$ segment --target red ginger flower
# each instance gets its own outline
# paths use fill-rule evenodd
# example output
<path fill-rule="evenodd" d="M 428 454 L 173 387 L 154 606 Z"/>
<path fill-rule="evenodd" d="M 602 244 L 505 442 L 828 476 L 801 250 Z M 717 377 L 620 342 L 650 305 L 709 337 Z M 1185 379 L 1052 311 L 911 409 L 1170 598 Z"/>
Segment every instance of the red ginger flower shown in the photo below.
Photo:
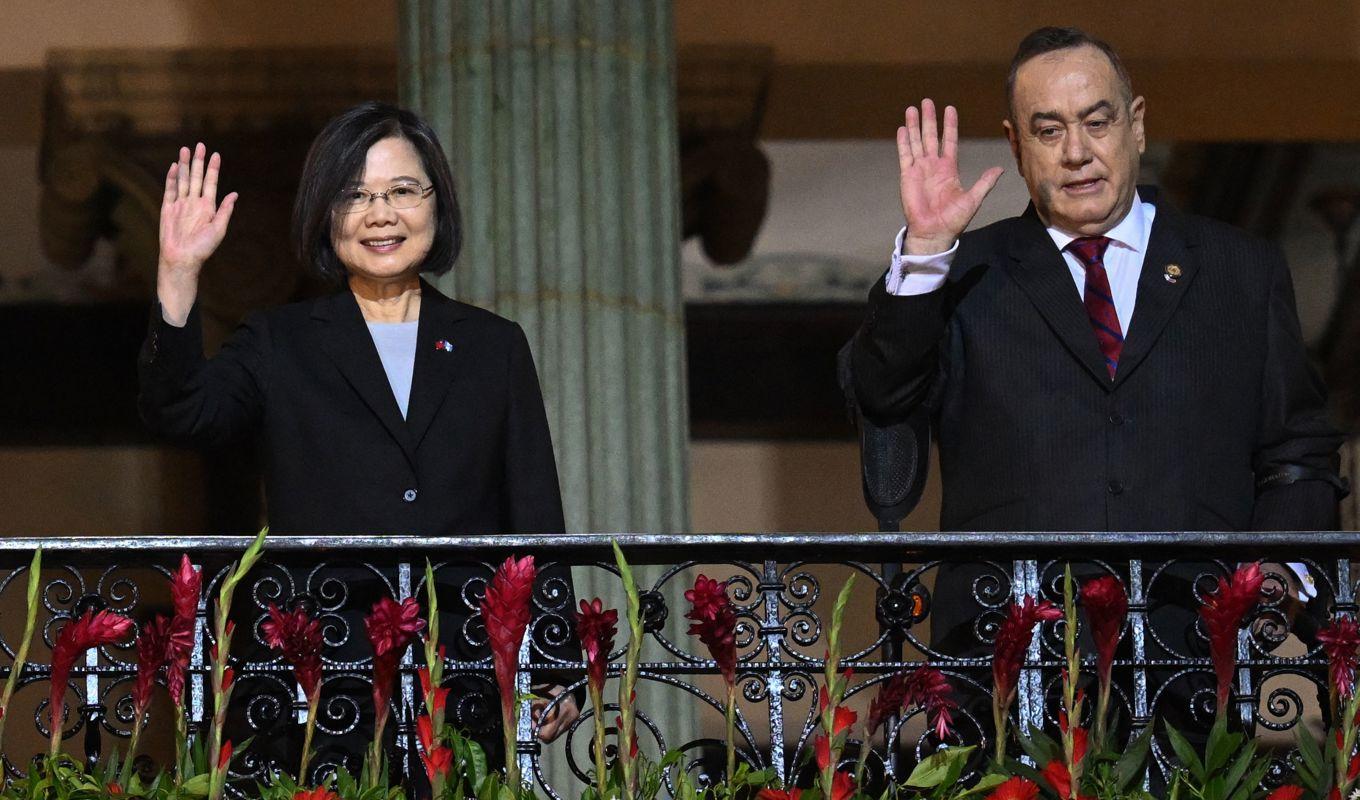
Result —
<path fill-rule="evenodd" d="M 696 579 L 692 589 L 686 590 L 683 595 L 692 605 L 692 612 L 685 614 L 686 618 L 697 621 L 714 618 L 721 609 L 731 605 L 726 593 L 728 582 L 720 582 L 700 574 Z"/>
<path fill-rule="evenodd" d="M 697 635 L 717 664 L 728 686 L 735 685 L 736 659 L 735 631 L 736 627 L 736 612 L 726 594 L 727 583 L 716 581 L 700 574 L 696 580 L 693 588 L 685 591 L 685 596 L 692 604 L 691 610 L 685 614 L 685 618 L 694 621 L 687 631 L 692 635 Z"/>
<path fill-rule="evenodd" d="M 166 683 L 172 700 L 178 708 L 183 706 L 185 679 L 195 637 L 196 617 L 201 585 L 201 574 L 193 568 L 188 556 L 183 554 L 179 568 L 170 576 L 170 584 L 173 612 L 166 658 Z"/>
<path fill-rule="evenodd" d="M 1271 791 L 1267 796 L 1265 800 L 1300 800 L 1304 793 L 1304 789 L 1302 787 L 1290 785 L 1283 785 Z"/>
<path fill-rule="evenodd" d="M 218 757 L 217 766 L 218 771 L 224 770 L 228 767 L 233 754 L 233 745 L 231 741 L 227 739 L 221 746 Z"/>
<path fill-rule="evenodd" d="M 872 733 L 884 724 L 888 717 L 908 706 L 921 706 L 926 712 L 928 721 L 934 729 L 938 740 L 948 736 L 952 719 L 951 709 L 957 708 L 957 703 L 951 699 L 952 687 L 943 674 L 933 667 L 919 667 L 911 673 L 897 673 L 884 683 L 877 696 L 871 701 L 866 729 Z"/>
<path fill-rule="evenodd" d="M 320 688 L 322 671 L 321 651 L 324 643 L 320 622 L 311 617 L 301 605 L 290 612 L 284 612 L 271 602 L 269 609 L 269 618 L 262 623 L 261 628 L 265 643 L 281 653 L 285 661 L 291 665 L 296 679 L 308 698 L 314 697 Z"/>
<path fill-rule="evenodd" d="M 1217 713 L 1226 713 L 1230 685 L 1235 662 L 1237 635 L 1246 615 L 1257 605 L 1264 578 L 1258 563 L 1251 563 L 1238 568 L 1231 577 L 1219 577 L 1216 590 L 1207 595 L 1199 611 L 1209 637 L 1211 658 L 1217 682 Z"/>
<path fill-rule="evenodd" d="M 121 641 L 133 629 L 133 620 L 108 610 L 95 611 L 89 608 L 82 616 L 69 622 L 62 628 L 52 652 L 50 680 L 51 689 L 49 701 L 51 732 L 53 744 L 59 741 L 62 720 L 64 716 L 64 699 L 70 674 L 76 660 L 90 648 L 108 645 Z"/>
<path fill-rule="evenodd" d="M 957 708 L 957 703 L 951 698 L 952 686 L 940 671 L 932 667 L 920 667 L 913 671 L 907 679 L 906 704 L 920 706 L 926 713 L 928 722 L 934 730 L 936 738 L 942 741 L 949 736 L 952 719 L 951 710 Z"/>
<path fill-rule="evenodd" d="M 602 601 L 597 598 L 590 601 L 580 600 L 580 612 L 575 614 L 576 629 L 586 660 L 589 686 L 594 691 L 602 693 L 606 677 L 609 654 L 614 644 L 614 637 L 617 632 L 618 612 L 614 609 L 604 610 Z"/>
<path fill-rule="evenodd" d="M 907 684 L 905 674 L 900 672 L 893 675 L 881 685 L 879 691 L 871 701 L 866 722 L 866 728 L 871 734 L 882 726 L 888 718 L 899 711 L 906 703 Z"/>
<path fill-rule="evenodd" d="M 1101 683 L 1108 683 L 1116 650 L 1128 611 L 1128 597 L 1118 579 L 1113 576 L 1103 576 L 1086 582 L 1080 589 L 1080 602 L 1086 613 L 1086 617 L 1097 652 L 1097 671 Z"/>
<path fill-rule="evenodd" d="M 136 677 L 132 694 L 135 714 L 139 720 L 149 706 L 156 676 L 166 664 L 170 645 L 172 620 L 164 615 L 159 614 L 141 629 L 136 641 L 138 657 Z"/>
<path fill-rule="evenodd" d="M 1002 705 L 1008 707 L 1014 697 L 1021 667 L 1032 638 L 1034 626 L 1039 622 L 1056 620 L 1063 618 L 1063 610 L 1046 599 L 1036 602 L 1032 596 L 1025 596 L 1021 604 L 1012 603 L 1008 605 L 1005 616 L 998 629 L 992 666 L 995 696 L 1001 699 Z"/>
<path fill-rule="evenodd" d="M 375 656 L 382 656 L 395 651 L 398 655 L 408 646 L 425 627 L 425 622 L 420 616 L 420 607 L 414 597 L 407 597 L 399 604 L 387 596 L 377 601 L 364 621 L 366 633 Z"/>
<path fill-rule="evenodd" d="M 310 790 L 300 789 L 294 793 L 292 800 L 340 800 L 339 795 L 327 787 L 323 785 Z"/>
<path fill-rule="evenodd" d="M 424 620 L 419 617 L 420 609 L 416 600 L 411 597 L 406 598 L 399 604 L 386 596 L 377 601 L 364 621 L 367 636 L 374 653 L 372 695 L 376 718 L 375 725 L 379 725 L 386 720 L 400 658 L 405 649 L 425 626 Z"/>
<path fill-rule="evenodd" d="M 533 556 L 527 556 L 519 560 L 509 557 L 501 565 L 488 585 L 481 606 L 481 611 L 491 647 L 494 669 L 501 699 L 503 721 L 508 730 L 511 725 L 516 689 L 514 678 L 518 667 L 518 655 L 531 615 L 530 605 L 536 574 Z"/>
<path fill-rule="evenodd" d="M 780 789 L 765 788 L 760 790 L 757 794 L 757 800 L 801 800 L 801 789 L 795 787 L 786 790 Z"/>
<path fill-rule="evenodd" d="M 1354 618 L 1346 616 L 1336 616 L 1332 622 L 1317 633 L 1316 637 L 1328 659 L 1330 681 L 1333 690 L 1342 701 L 1349 699 L 1353 693 L 1357 666 L 1360 666 L 1360 626 Z"/>
<path fill-rule="evenodd" d="M 996 786 L 991 793 L 987 796 L 986 800 L 1037 800 L 1039 793 L 1039 786 L 1031 781 L 1019 776 L 1015 776 Z"/>

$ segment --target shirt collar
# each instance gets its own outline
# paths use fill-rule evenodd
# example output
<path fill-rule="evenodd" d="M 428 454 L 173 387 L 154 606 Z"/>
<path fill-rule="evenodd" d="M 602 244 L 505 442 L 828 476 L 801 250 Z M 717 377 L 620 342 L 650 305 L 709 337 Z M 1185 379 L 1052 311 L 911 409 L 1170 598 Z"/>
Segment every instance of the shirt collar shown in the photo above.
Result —
<path fill-rule="evenodd" d="M 1115 226 L 1104 234 L 1115 243 L 1135 251 L 1142 251 L 1146 246 L 1143 204 L 1136 190 L 1133 201 L 1128 212 Z M 1071 242 L 1080 237 L 1075 236 L 1054 227 L 1048 227 L 1046 230 L 1060 251 L 1064 250 Z"/>

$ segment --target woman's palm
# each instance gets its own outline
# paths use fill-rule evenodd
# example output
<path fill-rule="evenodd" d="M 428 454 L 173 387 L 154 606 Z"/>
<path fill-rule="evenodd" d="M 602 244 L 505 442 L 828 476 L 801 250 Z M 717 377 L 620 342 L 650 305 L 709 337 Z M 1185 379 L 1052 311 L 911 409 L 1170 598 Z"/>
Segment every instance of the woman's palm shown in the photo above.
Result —
<path fill-rule="evenodd" d="M 181 148 L 179 161 L 172 164 L 167 174 L 161 212 L 159 239 L 161 263 L 174 271 L 196 272 L 218 247 L 223 239 L 237 198 L 237 193 L 228 194 L 219 206 L 216 199 L 218 177 L 220 170 L 220 156 L 215 153 L 205 162 L 205 148 L 200 142 L 194 150 L 191 161 L 188 148 Z"/>

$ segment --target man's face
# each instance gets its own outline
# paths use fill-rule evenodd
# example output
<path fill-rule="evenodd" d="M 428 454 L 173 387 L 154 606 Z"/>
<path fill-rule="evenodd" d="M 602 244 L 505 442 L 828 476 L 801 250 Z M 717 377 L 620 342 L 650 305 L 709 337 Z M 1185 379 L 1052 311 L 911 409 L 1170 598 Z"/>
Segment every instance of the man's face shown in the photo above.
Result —
<path fill-rule="evenodd" d="M 1144 151 L 1143 98 L 1128 100 L 1113 65 L 1101 51 L 1088 45 L 1040 55 L 1022 64 L 1016 74 L 1013 93 L 1012 119 L 1003 123 L 1018 166 L 1043 223 L 1074 235 L 1101 235 L 1114 226 L 1130 208 L 1136 188 L 1140 155 Z"/>

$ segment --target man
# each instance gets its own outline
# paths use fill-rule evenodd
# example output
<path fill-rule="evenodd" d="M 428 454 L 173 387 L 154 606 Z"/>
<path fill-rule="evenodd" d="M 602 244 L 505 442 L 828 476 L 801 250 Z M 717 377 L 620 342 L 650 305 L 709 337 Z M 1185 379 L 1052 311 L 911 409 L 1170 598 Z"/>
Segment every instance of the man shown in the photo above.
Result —
<path fill-rule="evenodd" d="M 1003 170 L 994 167 L 965 190 L 956 169 L 957 113 L 946 107 L 941 138 L 932 101 L 908 109 L 898 142 L 905 227 L 887 275 L 870 293 L 868 314 L 851 349 L 856 395 L 866 415 L 882 424 L 900 420 L 923 406 L 934 414 L 943 486 L 942 529 L 955 530 L 1315 530 L 1335 527 L 1339 436 L 1326 418 L 1323 389 L 1306 362 L 1287 265 L 1277 249 L 1225 224 L 1176 212 L 1154 190 L 1135 186 L 1145 142 L 1145 100 L 1137 95 L 1112 48 L 1075 29 L 1043 28 L 1023 39 L 1010 68 L 1005 132 L 1033 202 L 1023 215 L 963 233 Z M 949 643 L 954 654 L 975 654 L 979 637 L 968 622 L 983 609 L 978 600 L 1003 602 L 1010 589 L 1002 582 L 958 580 L 980 573 L 960 570 L 936 583 L 934 644 Z M 1154 633 L 1171 651 L 1185 655 L 1193 615 L 1154 613 Z M 1180 606 L 1194 601 L 1184 584 L 1172 593 Z"/>

